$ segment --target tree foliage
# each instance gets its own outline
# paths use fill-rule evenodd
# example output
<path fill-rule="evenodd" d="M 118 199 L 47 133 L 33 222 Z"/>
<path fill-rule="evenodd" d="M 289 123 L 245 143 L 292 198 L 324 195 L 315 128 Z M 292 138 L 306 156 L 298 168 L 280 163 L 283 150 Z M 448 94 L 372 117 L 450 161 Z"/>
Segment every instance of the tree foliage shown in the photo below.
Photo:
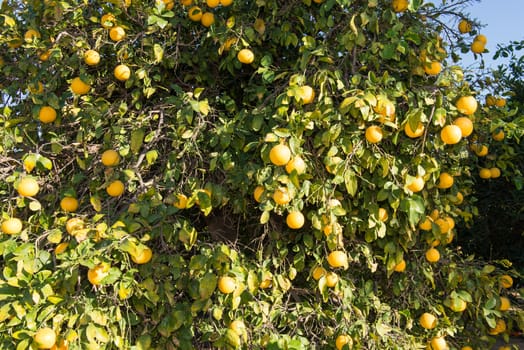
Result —
<path fill-rule="evenodd" d="M 522 42 L 514 41 L 504 45 L 500 44 L 493 57 L 495 60 L 502 59 L 508 63 L 498 64 L 496 69 L 480 72 L 478 81 L 480 86 L 487 95 L 487 100 L 496 98 L 497 94 L 505 96 L 510 109 L 520 111 L 515 115 L 509 115 L 498 120 L 497 128 L 505 131 L 505 141 L 494 143 L 491 148 L 498 157 L 497 162 L 503 161 L 507 164 L 512 164 L 512 168 L 503 177 L 491 182 L 486 186 L 480 181 L 476 187 L 475 192 L 478 199 L 479 216 L 472 225 L 464 229 L 460 239 L 460 244 L 469 252 L 474 252 L 478 255 L 496 259 L 509 258 L 517 268 L 522 269 L 523 264 L 521 251 L 523 243 L 522 223 L 524 210 L 523 205 L 522 176 L 524 172 L 523 155 L 523 146 L 519 141 L 522 136 L 522 120 L 520 113 L 524 106 L 524 98 L 522 84 L 522 68 L 523 58 L 521 54 Z"/>
<path fill-rule="evenodd" d="M 522 327 L 523 317 L 516 309 L 504 310 L 501 297 L 517 272 L 475 260 L 453 245 L 455 222 L 470 223 L 478 210 L 472 188 L 479 168 L 511 169 L 511 162 L 479 155 L 481 148 L 495 142 L 492 136 L 514 112 L 507 107 L 457 103 L 463 97 L 477 95 L 459 67 L 446 60 L 450 43 L 442 38 L 441 15 L 454 14 L 465 1 L 434 3 L 374 0 L 278 1 L 274 0 L 214 1 L 35 1 L 3 1 L 0 43 L 3 48 L 0 82 L 2 86 L 1 201 L 3 223 L 13 216 L 23 221 L 22 231 L 0 236 L 3 269 L 0 284 L 0 344 L 6 348 L 25 349 L 36 344 L 33 335 L 47 325 L 72 349 L 127 348 L 135 349 L 240 348 L 296 349 L 335 348 L 338 336 L 347 335 L 353 349 L 423 349 L 434 337 L 445 337 L 450 347 L 493 342 L 496 335 L 508 337 L 511 327 Z M 472 121 L 475 133 L 452 142 L 440 134 L 460 116 Z M 435 329 L 426 330 L 416 321 L 425 311 L 435 314 L 439 321 Z M 40 187 L 37 193 L 23 195 L 22 180 L 33 177 Z M 89 49 L 99 54 L 99 63 L 84 58 Z M 283 154 L 272 151 L 280 143 Z"/>

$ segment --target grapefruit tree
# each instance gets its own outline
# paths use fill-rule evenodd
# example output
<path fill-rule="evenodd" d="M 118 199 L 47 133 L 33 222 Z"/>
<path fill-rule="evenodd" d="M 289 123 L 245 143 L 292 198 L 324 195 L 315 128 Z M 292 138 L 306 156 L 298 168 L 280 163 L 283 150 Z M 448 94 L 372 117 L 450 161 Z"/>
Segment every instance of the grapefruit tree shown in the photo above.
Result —
<path fill-rule="evenodd" d="M 2 221 L 17 218 L 23 223 L 0 237 L 3 270 L 0 279 L 0 343 L 3 348 L 25 349 L 40 346 L 35 339 L 40 329 L 52 329 L 55 343 L 74 349 L 270 348 L 274 349 L 349 348 L 401 349 L 490 343 L 497 334 L 506 334 L 523 317 L 514 310 L 499 307 L 507 290 L 500 282 L 501 270 L 461 255 L 453 244 L 456 222 L 471 222 L 476 211 L 471 176 L 478 171 L 478 146 L 492 118 L 458 65 L 447 59 L 453 37 L 461 48 L 478 33 L 472 21 L 466 37 L 457 29 L 440 27 L 442 14 L 455 14 L 458 22 L 463 1 L 435 3 L 412 0 L 241 1 L 29 0 L 3 1 L 1 22 L 2 152 Z M 425 312 L 441 320 L 434 327 L 420 326 L 417 321 Z M 467 133 L 454 121 L 467 116 Z M 65 197 L 74 205 L 60 205 Z M 518 277 L 512 269 L 503 274 Z"/>

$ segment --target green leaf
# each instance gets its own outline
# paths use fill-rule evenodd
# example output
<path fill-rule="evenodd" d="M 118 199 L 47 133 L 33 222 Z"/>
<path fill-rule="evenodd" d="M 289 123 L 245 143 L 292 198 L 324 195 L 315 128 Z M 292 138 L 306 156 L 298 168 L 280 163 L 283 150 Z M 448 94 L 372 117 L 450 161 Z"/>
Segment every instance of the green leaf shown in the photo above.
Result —
<path fill-rule="evenodd" d="M 47 297 L 49 298 L 46 299 L 53 304 L 55 304 L 55 305 L 63 301 L 65 299 L 61 296 L 55 295 Z"/>
<path fill-rule="evenodd" d="M 410 126 L 411 130 L 416 130 L 421 120 L 423 115 L 423 111 L 419 108 L 417 108 L 410 110 L 406 115 L 406 117 Z"/>
<path fill-rule="evenodd" d="M 235 349 L 239 348 L 241 344 L 241 340 L 239 335 L 234 331 L 233 330 L 228 328 L 225 335 L 225 340 L 227 344 L 231 346 Z"/>
<path fill-rule="evenodd" d="M 210 108 L 207 99 L 198 102 L 198 111 L 206 116 L 209 114 Z"/>
<path fill-rule="evenodd" d="M 37 212 L 35 211 L 40 211 L 42 207 L 40 202 L 36 200 L 32 200 L 29 204 L 29 209 L 32 211 Z"/>
<path fill-rule="evenodd" d="M 276 277 L 279 286 L 285 291 L 289 290 L 290 289 L 292 285 L 289 279 L 281 275 L 277 275 L 277 279 Z"/>
<path fill-rule="evenodd" d="M 419 222 L 423 215 L 425 210 L 424 202 L 423 198 L 417 195 L 413 195 L 412 197 L 402 199 L 400 206 L 400 210 L 407 213 L 410 225 L 414 227 Z"/>
<path fill-rule="evenodd" d="M 357 191 L 358 187 L 358 183 L 356 175 L 353 171 L 349 170 L 344 173 L 344 181 L 346 189 L 348 193 L 349 194 L 354 197 Z"/>
<path fill-rule="evenodd" d="M 158 158 L 159 154 L 157 150 L 151 150 L 146 153 L 146 158 L 148 165 L 152 165 Z"/>
<path fill-rule="evenodd" d="M 259 282 L 258 277 L 256 272 L 252 270 L 249 270 L 247 280 L 247 284 L 249 292 L 253 294 L 255 293 L 259 285 Z"/>
<path fill-rule="evenodd" d="M 1 15 L 4 17 L 4 22 L 7 26 L 11 27 L 15 27 L 16 25 L 16 21 L 11 17 L 4 14 Z"/>
<path fill-rule="evenodd" d="M 487 315 L 486 314 L 485 319 L 487 323 L 490 328 L 495 328 L 496 326 L 496 320 L 494 316 L 493 315 L 489 316 Z"/>
<path fill-rule="evenodd" d="M 354 14 L 351 19 L 350 22 L 350 28 L 356 36 L 358 34 L 358 30 L 356 25 L 355 23 L 355 19 L 357 16 L 358 15 Z"/>
<path fill-rule="evenodd" d="M 128 253 L 132 255 L 136 255 L 137 253 L 137 245 L 135 239 L 130 239 L 126 238 L 124 239 L 123 239 L 119 246 L 120 250 Z"/>
<path fill-rule="evenodd" d="M 136 350 L 149 350 L 151 347 L 152 339 L 151 335 L 147 334 L 144 334 L 139 337 L 138 338 L 136 344 Z"/>
<path fill-rule="evenodd" d="M 164 50 L 162 46 L 158 44 L 155 43 L 153 47 L 154 55 L 155 58 L 154 63 L 157 64 L 161 62 L 163 58 L 164 52 Z"/>
<path fill-rule="evenodd" d="M 59 228 L 51 230 L 47 237 L 47 240 L 51 243 L 57 244 L 61 242 L 62 238 L 62 232 Z"/>
<path fill-rule="evenodd" d="M 381 53 L 382 57 L 387 60 L 393 58 L 395 54 L 396 46 L 392 44 L 390 44 L 385 46 Z"/>
<path fill-rule="evenodd" d="M 193 93 L 194 97 L 198 99 L 202 93 L 205 89 L 206 88 L 198 87 L 197 89 L 196 87 Z"/>
<path fill-rule="evenodd" d="M 197 236 L 197 232 L 195 228 L 189 225 L 184 225 L 180 230 L 178 233 L 178 237 L 180 241 L 184 244 L 186 249 L 189 250 L 196 242 Z"/>
<path fill-rule="evenodd" d="M 457 292 L 458 296 L 463 300 L 470 303 L 472 302 L 472 298 L 470 294 L 467 291 L 461 290 Z"/>
<path fill-rule="evenodd" d="M 137 154 L 142 146 L 144 139 L 145 133 L 144 129 L 140 128 L 136 129 L 134 129 L 131 133 L 130 146 L 130 150 L 135 154 Z"/>
<path fill-rule="evenodd" d="M 218 279 L 216 275 L 212 272 L 208 272 L 200 279 L 199 284 L 199 294 L 201 299 L 207 299 L 211 297 L 216 288 Z"/>
<path fill-rule="evenodd" d="M 497 304 L 498 298 L 494 297 L 492 297 L 486 301 L 485 306 L 486 309 L 491 309 L 491 310 L 495 308 Z"/>
<path fill-rule="evenodd" d="M 28 349 L 30 344 L 32 340 L 31 338 L 27 338 L 18 343 L 16 350 L 24 350 Z"/>
<path fill-rule="evenodd" d="M 100 198 L 97 194 L 93 194 L 95 195 L 90 196 L 90 203 L 93 208 L 96 212 L 100 212 L 102 209 L 102 203 Z"/>
<path fill-rule="evenodd" d="M 273 131 L 275 135 L 282 138 L 286 138 L 290 136 L 291 136 L 289 129 L 285 128 L 275 128 Z"/>
<path fill-rule="evenodd" d="M 270 217 L 270 211 L 267 211 L 267 210 L 263 212 L 260 218 L 260 224 L 265 224 L 269 221 Z"/>
<path fill-rule="evenodd" d="M 489 274 L 495 271 L 495 266 L 491 265 L 488 264 L 483 267 L 482 272 L 484 274 Z"/>
<path fill-rule="evenodd" d="M 38 163 L 46 169 L 49 170 L 51 170 L 53 166 L 52 161 L 46 157 L 39 155 L 37 161 Z"/>
<path fill-rule="evenodd" d="M 97 329 L 97 327 L 93 324 L 89 323 L 86 329 L 86 334 L 87 340 L 91 343 L 96 343 Z"/>
<path fill-rule="evenodd" d="M 9 318 L 10 314 L 9 313 L 11 308 L 10 304 L 5 304 L 0 307 L 0 322 L 4 322 L 5 320 Z"/>
<path fill-rule="evenodd" d="M 161 29 L 165 28 L 169 22 L 166 20 L 160 17 L 154 15 L 150 15 L 147 22 L 149 26 L 150 25 L 157 24 Z"/>
<path fill-rule="evenodd" d="M 433 289 L 435 289 L 435 285 L 433 273 L 430 267 L 424 267 L 423 266 L 422 271 L 424 275 L 428 280 L 431 284 Z"/>

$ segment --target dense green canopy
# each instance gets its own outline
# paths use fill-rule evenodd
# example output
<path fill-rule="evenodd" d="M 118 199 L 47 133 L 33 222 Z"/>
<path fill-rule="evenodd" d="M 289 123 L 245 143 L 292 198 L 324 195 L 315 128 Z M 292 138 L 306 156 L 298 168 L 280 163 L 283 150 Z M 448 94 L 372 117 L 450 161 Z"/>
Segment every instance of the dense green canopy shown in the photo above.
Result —
<path fill-rule="evenodd" d="M 49 326 L 72 349 L 143 349 L 234 348 L 301 349 L 326 348 L 381 349 L 416 349 L 446 341 L 450 347 L 488 343 L 523 319 L 520 312 L 504 310 L 506 289 L 517 274 L 464 256 L 453 244 L 455 222 L 471 222 L 477 210 L 472 189 L 479 169 L 486 168 L 492 178 L 512 171 L 510 162 L 493 156 L 503 140 L 496 141 L 491 134 L 515 129 L 505 121 L 515 113 L 509 107 L 484 104 L 447 52 L 467 47 L 479 32 L 462 33 L 444 24 L 460 20 L 464 1 L 424 2 L 420 0 L 358 0 L 294 1 L 259 0 L 155 1 L 45 1 L 3 1 L 0 24 L 2 104 L 0 205 L 3 223 L 19 217 L 23 228 L 2 226 L 0 242 L 3 270 L 0 279 L 0 347 L 25 349 L 37 344 L 36 331 Z M 419 325 L 418 317 L 426 312 L 437 316 L 438 326 L 429 330 Z M 441 131 L 456 133 L 452 142 Z"/>

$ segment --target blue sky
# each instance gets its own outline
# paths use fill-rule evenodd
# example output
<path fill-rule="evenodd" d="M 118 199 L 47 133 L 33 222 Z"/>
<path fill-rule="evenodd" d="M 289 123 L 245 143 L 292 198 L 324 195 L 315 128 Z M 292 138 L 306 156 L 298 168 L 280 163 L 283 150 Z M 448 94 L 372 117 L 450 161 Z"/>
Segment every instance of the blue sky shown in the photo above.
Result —
<path fill-rule="evenodd" d="M 488 40 L 486 47 L 490 52 L 483 55 L 485 60 L 486 66 L 496 67 L 499 63 L 493 61 L 492 58 L 496 50 L 497 44 L 506 44 L 510 42 L 524 39 L 524 29 L 522 15 L 524 12 L 524 0 L 482 0 L 478 3 L 474 2 L 464 10 L 474 18 L 486 26 L 481 29 L 481 33 L 487 36 Z M 464 60 L 463 65 L 467 66 L 474 62 L 474 58 L 472 52 L 463 56 Z"/>

